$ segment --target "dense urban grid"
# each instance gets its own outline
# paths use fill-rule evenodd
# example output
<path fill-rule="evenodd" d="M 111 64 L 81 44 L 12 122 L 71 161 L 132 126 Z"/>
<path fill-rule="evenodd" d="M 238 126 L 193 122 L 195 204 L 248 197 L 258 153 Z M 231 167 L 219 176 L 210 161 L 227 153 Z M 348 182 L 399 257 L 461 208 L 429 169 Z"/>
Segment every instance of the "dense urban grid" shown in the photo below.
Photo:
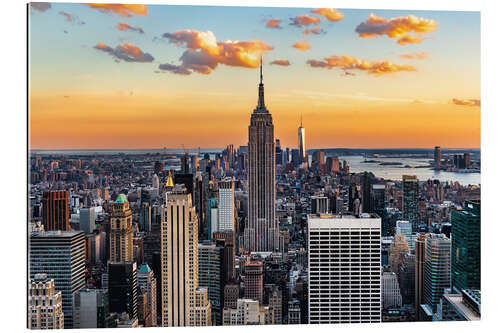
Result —
<path fill-rule="evenodd" d="M 275 139 L 272 115 L 265 105 L 262 67 L 257 106 L 253 112 L 248 129 L 248 146 L 234 147 L 231 143 L 223 151 L 170 153 L 166 150 L 136 152 L 68 153 L 31 153 L 29 169 L 29 243 L 28 328 L 83 328 L 337 323 L 472 320 L 480 319 L 480 186 L 420 179 L 408 172 L 402 179 L 381 179 L 370 172 L 352 173 L 347 161 L 327 150 L 306 149 L 306 132 L 301 120 L 297 148 L 282 148 L 279 139 Z M 435 147 L 429 168 L 454 172 L 478 172 L 480 159 L 467 152 L 458 154 Z M 365 163 L 371 163 L 380 156 L 372 153 Z"/>

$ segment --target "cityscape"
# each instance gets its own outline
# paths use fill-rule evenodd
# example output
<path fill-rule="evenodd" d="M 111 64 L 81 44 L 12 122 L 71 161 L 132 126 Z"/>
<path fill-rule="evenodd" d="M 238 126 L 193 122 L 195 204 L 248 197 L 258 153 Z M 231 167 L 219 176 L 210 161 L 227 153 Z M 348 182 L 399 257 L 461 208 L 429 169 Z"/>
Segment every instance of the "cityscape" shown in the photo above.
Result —
<path fill-rule="evenodd" d="M 336 132 L 336 124 L 304 109 L 294 115 L 294 127 L 282 125 L 282 113 L 273 111 L 277 79 L 267 56 L 272 49 L 256 42 L 217 42 L 227 53 L 215 56 L 216 64 L 205 58 L 216 53 L 204 38 L 207 34 L 192 35 L 194 30 L 164 34 L 170 43 L 189 46 L 179 65 L 160 63 L 160 70 L 183 80 L 194 76 L 235 67 L 250 73 L 248 85 L 244 125 L 229 117 L 219 119 L 213 140 L 198 128 L 193 117 L 178 133 L 176 120 L 163 124 L 176 138 L 148 146 L 139 129 L 131 134 L 146 145 L 140 148 L 123 133 L 108 129 L 123 144 L 113 144 L 97 131 L 87 134 L 100 140 L 97 146 L 80 136 L 89 122 L 98 127 L 101 117 L 89 118 L 81 124 L 49 124 L 38 119 L 56 112 L 57 102 L 42 106 L 31 96 L 28 190 L 28 278 L 27 328 L 31 329 L 124 328 L 186 326 L 275 325 L 440 321 L 473 321 L 481 319 L 481 163 L 480 136 L 474 129 L 479 115 L 480 99 L 453 99 L 441 108 L 459 108 L 455 115 L 474 118 L 450 121 L 435 134 L 433 125 L 425 123 L 421 131 L 428 127 L 433 145 L 415 135 L 414 141 L 398 141 L 399 129 L 375 139 L 368 133 L 363 144 L 340 144 L 324 134 L 322 125 Z M 399 38 L 396 44 L 419 44 L 438 27 L 436 21 L 412 16 L 383 19 L 372 14 L 355 28 L 361 38 Z M 84 11 L 121 19 L 144 15 L 154 16 L 154 5 L 65 4 L 80 11 L 77 15 L 61 10 L 73 29 L 84 27 Z M 341 22 L 350 12 L 339 9 L 297 9 L 308 14 L 291 18 L 290 27 L 305 27 L 304 35 L 325 35 L 328 27 L 321 24 Z M 389 63 L 354 62 L 343 67 L 337 64 L 347 59 L 336 58 L 307 62 L 312 67 L 342 67 L 342 81 L 365 70 L 416 70 Z M 93 51 L 106 53 L 123 62 L 150 62 L 151 54 L 121 49 L 97 43 Z M 30 3 L 30 15 L 45 15 L 56 10 L 56 3 Z M 274 16 L 263 21 L 264 29 L 290 29 Z M 142 28 L 124 23 L 116 29 L 141 34 Z M 221 104 L 233 103 L 224 96 L 211 96 Z M 33 95 L 38 92 L 40 78 L 33 78 Z M 128 113 L 114 120 L 126 127 Z M 465 131 L 458 141 L 453 141 L 456 132 Z M 88 117 L 75 109 L 75 117 Z M 373 123 L 378 121 L 379 113 L 373 114 Z M 404 101 L 405 105 L 425 104 Z M 447 130 L 451 121 L 456 130 Z"/>

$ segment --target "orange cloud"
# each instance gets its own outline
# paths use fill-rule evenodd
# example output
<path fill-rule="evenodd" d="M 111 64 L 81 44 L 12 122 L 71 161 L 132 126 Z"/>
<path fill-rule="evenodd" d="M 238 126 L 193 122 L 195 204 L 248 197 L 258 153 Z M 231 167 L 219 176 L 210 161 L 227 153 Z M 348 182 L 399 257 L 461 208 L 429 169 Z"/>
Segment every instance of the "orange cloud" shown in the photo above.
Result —
<path fill-rule="evenodd" d="M 307 29 L 303 30 L 303 34 L 307 35 L 312 34 L 318 35 L 321 34 L 326 33 L 322 28 L 321 30 L 317 24 L 314 29 Z"/>
<path fill-rule="evenodd" d="M 82 21 L 78 18 L 78 17 L 69 13 L 62 11 L 60 11 L 59 14 L 64 16 L 68 22 L 74 23 L 82 25 L 86 23 Z"/>
<path fill-rule="evenodd" d="M 304 15 L 294 17 L 289 19 L 293 22 L 289 24 L 292 25 L 294 25 L 300 27 L 307 25 L 319 23 L 321 21 L 320 18 L 314 17 L 309 16 L 308 14 L 304 14 Z"/>
<path fill-rule="evenodd" d="M 281 29 L 282 27 L 280 26 L 281 20 L 279 19 L 271 19 L 266 21 L 266 27 L 268 28 L 272 28 Z"/>
<path fill-rule="evenodd" d="M 302 51 L 306 51 L 310 49 L 311 47 L 307 41 L 306 40 L 302 40 L 304 41 L 296 42 L 291 46 L 297 49 Z"/>
<path fill-rule="evenodd" d="M 136 15 L 140 15 L 147 16 L 147 6 L 140 4 L 115 4 L 93 3 L 89 3 L 85 5 L 87 5 L 92 8 L 108 13 L 114 13 L 124 17 L 131 17 L 135 14 Z"/>
<path fill-rule="evenodd" d="M 130 31 L 137 32 L 143 34 L 144 32 L 142 28 L 138 27 L 133 27 L 128 24 L 123 22 L 119 22 L 116 27 L 118 30 L 123 31 L 129 30 Z"/>
<path fill-rule="evenodd" d="M 315 9 L 311 10 L 311 13 L 317 14 L 322 16 L 326 18 L 327 20 L 335 22 L 344 19 L 344 14 L 338 11 L 337 9 L 333 8 L 317 8 L 319 9 Z"/>
<path fill-rule="evenodd" d="M 420 43 L 423 39 L 419 36 L 412 35 L 409 33 L 414 33 L 418 35 L 433 32 L 437 27 L 437 21 L 418 17 L 409 14 L 407 17 L 397 17 L 389 19 L 375 16 L 372 12 L 367 20 L 358 25 L 355 30 L 361 38 L 371 38 L 384 35 L 388 36 L 390 38 L 398 38 L 398 44 L 403 45 L 414 43 Z"/>
<path fill-rule="evenodd" d="M 453 98 L 450 102 L 453 104 L 461 106 L 475 106 L 479 107 L 481 106 L 481 102 L 480 99 L 461 99 Z"/>
<path fill-rule="evenodd" d="M 107 53 L 114 57 L 116 61 L 122 60 L 128 62 L 151 62 L 154 60 L 153 56 L 148 53 L 144 53 L 140 48 L 132 44 L 126 43 L 122 45 L 119 45 L 114 49 L 106 44 L 101 42 L 100 42 L 93 48 Z"/>
<path fill-rule="evenodd" d="M 172 72 L 178 74 L 190 74 L 194 71 L 203 74 L 208 74 L 220 64 L 238 67 L 255 68 L 259 66 L 261 57 L 265 52 L 273 49 L 272 47 L 263 42 L 258 40 L 248 41 L 227 41 L 219 42 L 211 31 L 202 32 L 194 30 L 184 30 L 171 33 L 166 33 L 162 36 L 170 41 L 170 42 L 187 48 L 180 58 L 182 64 L 178 65 L 165 64 L 160 65 L 159 69 Z"/>
<path fill-rule="evenodd" d="M 306 64 L 316 68 L 325 68 L 330 69 L 336 67 L 343 69 L 344 71 L 357 69 L 358 70 L 363 70 L 368 72 L 368 74 L 379 75 L 387 74 L 402 71 L 417 71 L 413 66 L 400 65 L 394 64 L 389 61 L 378 61 L 372 62 L 354 57 L 350 56 L 339 56 L 333 55 L 333 56 L 324 58 L 321 60 L 308 60 Z"/>
<path fill-rule="evenodd" d="M 289 66 L 291 65 L 289 60 L 275 60 L 269 63 L 272 65 L 285 66 Z"/>
<path fill-rule="evenodd" d="M 417 53 L 401 54 L 400 56 L 401 58 L 410 59 L 422 60 L 428 58 L 429 54 L 428 52 L 419 52 L 421 53 Z"/>

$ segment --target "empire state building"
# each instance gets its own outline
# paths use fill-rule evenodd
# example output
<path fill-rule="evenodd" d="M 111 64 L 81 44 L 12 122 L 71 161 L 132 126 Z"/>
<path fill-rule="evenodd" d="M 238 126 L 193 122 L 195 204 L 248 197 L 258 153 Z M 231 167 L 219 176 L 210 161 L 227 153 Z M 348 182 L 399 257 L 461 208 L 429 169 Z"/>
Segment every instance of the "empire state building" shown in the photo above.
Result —
<path fill-rule="evenodd" d="M 275 217 L 275 199 L 276 195 L 275 180 L 275 160 L 274 127 L 271 114 L 267 109 L 264 102 L 264 85 L 262 81 L 262 62 L 261 60 L 260 73 L 260 82 L 258 90 L 258 103 L 251 116 L 249 128 L 248 155 L 248 183 L 249 187 L 248 208 L 248 220 L 244 232 L 245 250 L 250 252 L 255 251 L 276 251 L 279 247 L 279 228 L 278 223 Z"/>

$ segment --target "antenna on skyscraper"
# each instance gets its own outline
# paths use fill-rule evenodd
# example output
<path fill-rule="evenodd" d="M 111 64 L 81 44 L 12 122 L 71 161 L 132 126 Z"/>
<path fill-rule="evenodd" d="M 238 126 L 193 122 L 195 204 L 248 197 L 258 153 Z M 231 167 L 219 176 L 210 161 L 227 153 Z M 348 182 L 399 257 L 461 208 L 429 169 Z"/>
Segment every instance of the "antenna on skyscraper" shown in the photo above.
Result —
<path fill-rule="evenodd" d="M 260 83 L 262 84 L 263 79 L 262 68 L 262 56 L 261 54 L 260 65 Z"/>

